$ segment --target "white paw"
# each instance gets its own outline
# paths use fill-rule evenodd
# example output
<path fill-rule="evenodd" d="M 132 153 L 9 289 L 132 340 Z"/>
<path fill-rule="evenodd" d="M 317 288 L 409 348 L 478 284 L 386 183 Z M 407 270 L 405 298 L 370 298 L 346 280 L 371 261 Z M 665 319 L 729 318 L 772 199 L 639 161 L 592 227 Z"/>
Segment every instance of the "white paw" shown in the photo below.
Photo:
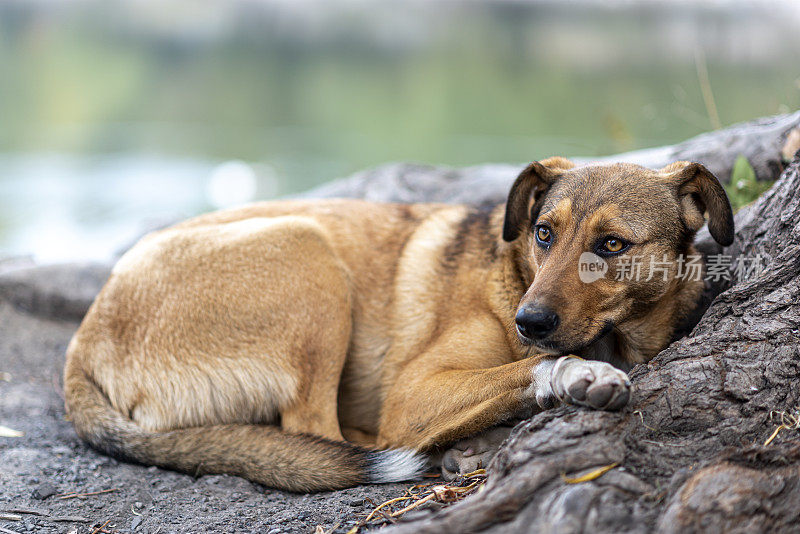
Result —
<path fill-rule="evenodd" d="M 453 480 L 457 476 L 466 474 L 487 466 L 496 453 L 500 446 L 510 433 L 513 427 L 508 426 L 499 426 L 490 429 L 483 433 L 457 442 L 454 446 L 443 454 L 441 465 L 443 478 L 448 481 Z"/>
<path fill-rule="evenodd" d="M 627 374 L 605 362 L 578 359 L 574 357 L 566 356 L 558 359 L 551 371 L 550 382 L 554 395 L 565 403 L 605 410 L 617 410 L 623 408 L 629 401 L 631 385 Z"/>

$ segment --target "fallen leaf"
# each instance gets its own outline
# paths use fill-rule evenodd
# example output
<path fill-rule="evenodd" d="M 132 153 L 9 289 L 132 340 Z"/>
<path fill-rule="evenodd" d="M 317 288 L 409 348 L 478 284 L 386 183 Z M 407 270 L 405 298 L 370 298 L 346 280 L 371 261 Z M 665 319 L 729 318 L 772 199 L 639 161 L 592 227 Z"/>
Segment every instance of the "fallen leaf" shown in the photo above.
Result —
<path fill-rule="evenodd" d="M 571 484 L 579 483 L 593 480 L 598 478 L 619 465 L 619 462 L 615 462 L 615 463 L 605 466 L 590 472 L 582 476 L 575 478 L 569 478 L 563 475 L 562 474 L 562 478 L 566 483 Z"/>

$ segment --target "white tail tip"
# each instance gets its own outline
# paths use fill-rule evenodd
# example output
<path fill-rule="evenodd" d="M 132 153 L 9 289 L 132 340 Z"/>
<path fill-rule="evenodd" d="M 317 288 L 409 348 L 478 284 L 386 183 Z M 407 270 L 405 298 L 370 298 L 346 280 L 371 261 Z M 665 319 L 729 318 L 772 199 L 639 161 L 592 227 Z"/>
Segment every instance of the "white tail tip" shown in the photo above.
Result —
<path fill-rule="evenodd" d="M 369 481 L 375 483 L 381 483 L 400 482 L 416 478 L 424 472 L 427 464 L 427 457 L 410 449 L 391 449 L 382 451 L 376 451 L 370 454 L 368 472 Z"/>

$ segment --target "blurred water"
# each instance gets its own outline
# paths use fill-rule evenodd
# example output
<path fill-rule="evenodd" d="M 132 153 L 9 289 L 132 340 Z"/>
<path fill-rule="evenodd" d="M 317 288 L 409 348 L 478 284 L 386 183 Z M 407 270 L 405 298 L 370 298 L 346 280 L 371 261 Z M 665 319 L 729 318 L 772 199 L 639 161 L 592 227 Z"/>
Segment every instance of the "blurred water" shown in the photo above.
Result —
<path fill-rule="evenodd" d="M 714 105 L 721 125 L 800 108 L 800 1 L 765 2 L 685 0 L 680 2 L 414 1 L 401 2 L 241 0 L 197 2 L 63 1 L 0 2 L 0 255 L 33 254 L 42 261 L 108 257 L 149 225 L 242 201 L 290 194 L 379 163 L 401 160 L 462 165 L 490 162 L 522 162 L 555 154 L 592 156 L 676 142 L 713 127 L 716 121 L 701 93 L 698 58 L 706 58 Z"/>
<path fill-rule="evenodd" d="M 2 201 L 2 240 L 4 253 L 35 253 L 39 261 L 55 261 L 72 258 L 103 259 L 116 249 L 127 244 L 146 227 L 207 209 L 209 205 L 204 195 L 205 180 L 212 166 L 201 161 L 134 156 L 113 156 L 91 157 L 38 153 L 26 155 L 0 158 L 0 168 L 4 176 L 15 178 L 0 180 L 0 197 Z"/>

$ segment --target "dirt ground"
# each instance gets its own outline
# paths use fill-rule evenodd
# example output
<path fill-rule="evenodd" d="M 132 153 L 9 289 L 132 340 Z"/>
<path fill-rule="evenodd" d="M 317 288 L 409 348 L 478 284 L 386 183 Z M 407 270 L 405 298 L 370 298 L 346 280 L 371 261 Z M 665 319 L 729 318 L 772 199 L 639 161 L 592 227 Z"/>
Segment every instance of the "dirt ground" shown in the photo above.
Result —
<path fill-rule="evenodd" d="M 0 425 L 24 433 L 22 437 L 0 437 L 0 532 L 90 533 L 109 520 L 104 532 L 180 533 L 221 532 L 287 533 L 313 532 L 318 525 L 335 532 L 346 532 L 376 504 L 401 494 L 406 485 L 369 485 L 331 493 L 295 494 L 272 490 L 233 476 L 204 476 L 197 478 L 164 470 L 119 462 L 84 446 L 65 419 L 61 383 L 65 349 L 83 311 L 107 272 L 101 267 L 67 266 L 0 273 Z M 59 498 L 66 493 L 107 492 L 85 497 Z M 4 519 L 8 513 L 22 517 L 18 520 Z"/>

